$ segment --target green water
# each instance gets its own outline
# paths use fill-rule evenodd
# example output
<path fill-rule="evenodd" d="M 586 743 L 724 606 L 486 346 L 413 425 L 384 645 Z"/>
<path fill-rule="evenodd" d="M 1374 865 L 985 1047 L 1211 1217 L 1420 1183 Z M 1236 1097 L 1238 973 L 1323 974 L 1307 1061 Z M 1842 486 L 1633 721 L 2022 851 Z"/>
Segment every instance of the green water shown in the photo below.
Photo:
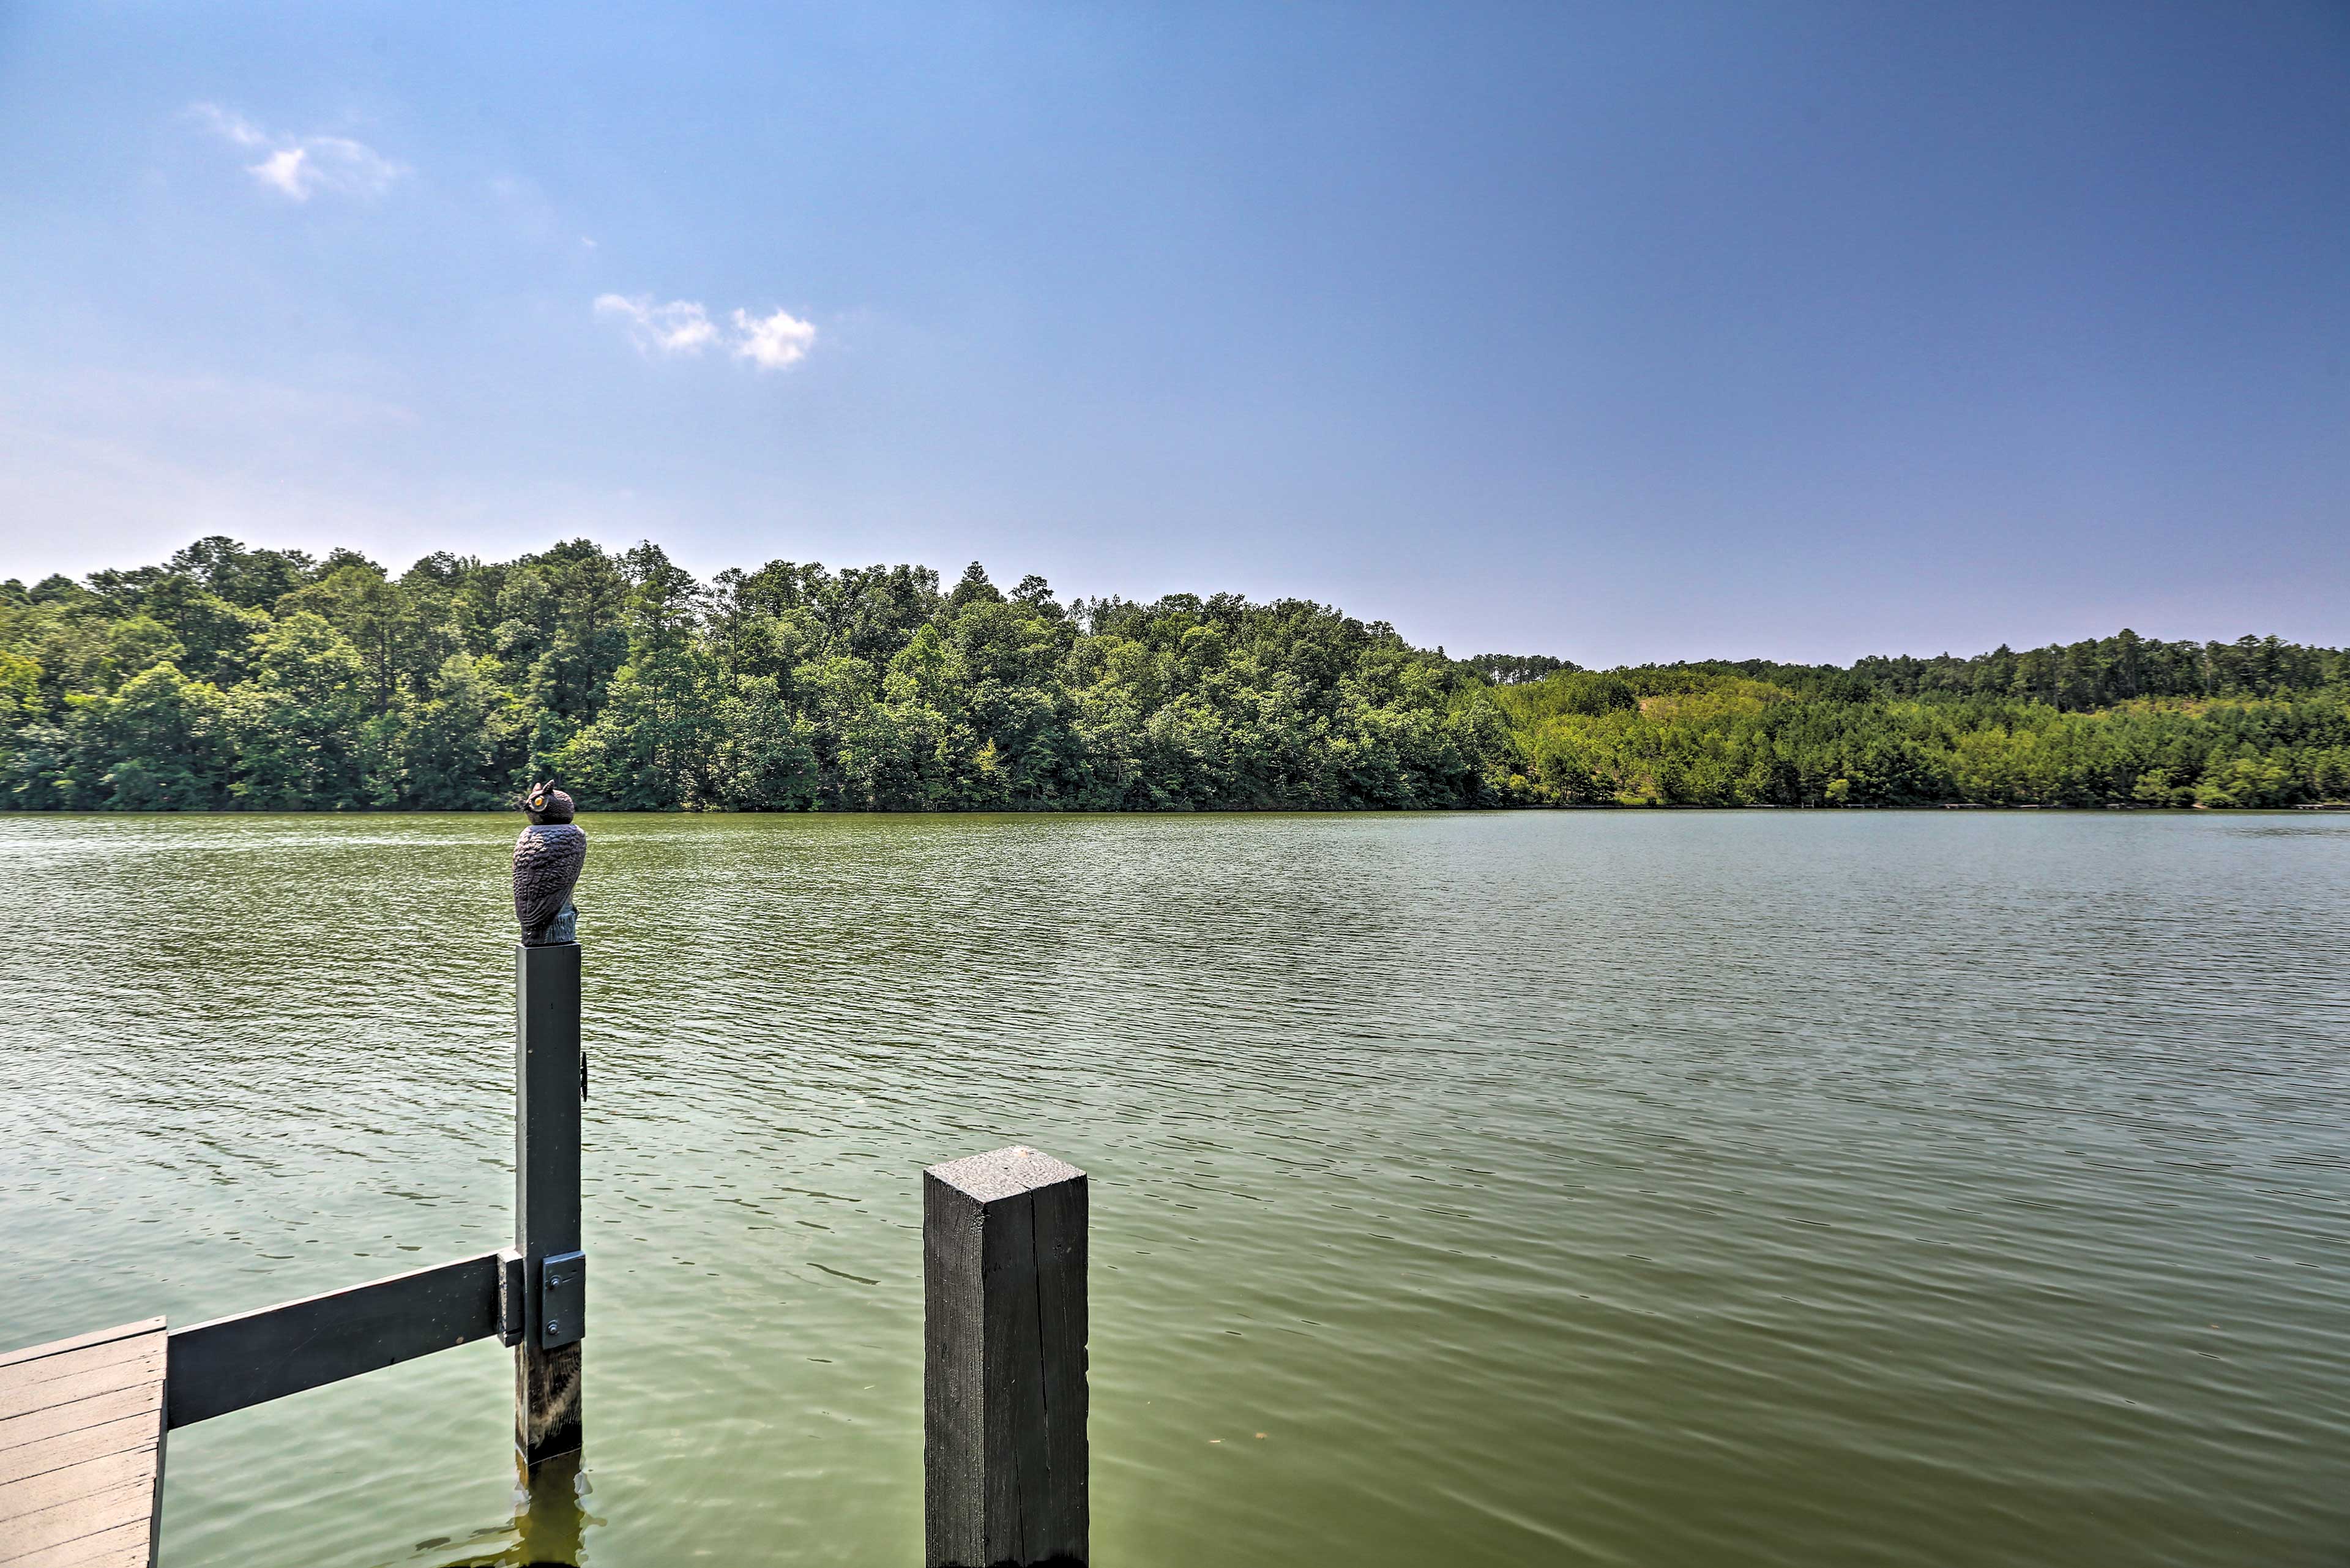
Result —
<path fill-rule="evenodd" d="M 1092 1179 L 1095 1558 L 1103 1564 L 2341 1564 L 2350 1548 L 2350 821 L 2331 817 L 1749 813 L 1459 816 L 593 818 L 582 927 L 588 980 L 588 1448 L 577 1493 L 518 1499 L 510 1464 L 508 1354 L 486 1342 L 182 1431 L 171 1440 L 162 1558 L 169 1567 L 515 1562 L 918 1564 L 920 1543 L 920 1168 L 1016 1140 L 1085 1166 Z M 510 944 L 503 868 L 515 819 L 114 818 L 0 818 L 0 1345 L 162 1312 L 187 1323 L 494 1247 L 510 1232 Z"/>

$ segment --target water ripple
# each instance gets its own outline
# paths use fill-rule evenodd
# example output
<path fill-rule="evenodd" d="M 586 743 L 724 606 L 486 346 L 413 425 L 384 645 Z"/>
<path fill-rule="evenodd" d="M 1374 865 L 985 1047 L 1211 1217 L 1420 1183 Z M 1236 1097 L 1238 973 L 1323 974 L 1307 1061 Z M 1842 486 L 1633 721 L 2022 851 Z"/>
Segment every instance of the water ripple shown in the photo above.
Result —
<path fill-rule="evenodd" d="M 920 1168 L 1008 1141 L 1043 1145 L 1094 1174 L 1094 1517 L 1100 1561 L 1191 1564 L 2337 1563 L 2350 1544 L 2350 832 L 2269 817 L 1632 813 L 1461 816 L 597 818 L 583 903 L 594 1088 L 586 1123 L 588 1245 L 597 1256 L 581 1550 L 591 1563 L 907 1563 L 920 1552 Z M 187 1322 L 496 1245 L 510 1228 L 510 977 L 503 820 L 422 817 L 0 818 L 0 1219 L 11 1248 L 0 1332 L 16 1344 L 160 1311 Z M 494 1345 L 476 1345 L 183 1432 L 172 1440 L 164 1553 L 171 1565 L 515 1562 L 531 1552 L 507 1464 L 508 1368 Z"/>

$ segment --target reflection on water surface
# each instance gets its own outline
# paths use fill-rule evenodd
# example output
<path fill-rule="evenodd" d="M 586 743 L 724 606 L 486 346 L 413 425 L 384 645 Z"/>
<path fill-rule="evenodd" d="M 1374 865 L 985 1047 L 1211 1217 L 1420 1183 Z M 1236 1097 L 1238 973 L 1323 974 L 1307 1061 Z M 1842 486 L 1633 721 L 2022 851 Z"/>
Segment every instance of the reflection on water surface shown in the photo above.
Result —
<path fill-rule="evenodd" d="M 584 1495 L 515 1501 L 506 1354 L 485 1343 L 183 1431 L 171 1446 L 166 1564 L 912 1563 L 920 1553 L 920 1168 L 1011 1140 L 1045 1147 L 1093 1173 L 1096 1548 L 1106 1564 L 2334 1563 L 2350 1544 L 2350 1171 L 2340 1130 L 2350 1102 L 2350 832 L 2283 817 L 1749 813 L 1188 818 L 596 818 L 583 902 L 590 992 L 587 1198 L 595 1279 Z M 161 1310 L 190 1322 L 492 1247 L 511 1227 L 507 820 L 439 817 L 110 819 L 0 817 L 0 1228 L 10 1244 L 0 1334 L 17 1344 Z"/>
<path fill-rule="evenodd" d="M 582 1561 L 584 1535 L 590 1524 L 600 1525 L 605 1521 L 589 1518 L 581 1494 L 583 1455 L 576 1452 L 544 1460 L 534 1469 L 517 1464 L 513 1518 L 508 1527 L 482 1529 L 463 1544 L 440 1536 L 417 1542 L 416 1554 L 446 1563 L 446 1568 L 567 1568 Z M 462 1555 L 443 1559 L 444 1551 L 460 1551 Z"/>

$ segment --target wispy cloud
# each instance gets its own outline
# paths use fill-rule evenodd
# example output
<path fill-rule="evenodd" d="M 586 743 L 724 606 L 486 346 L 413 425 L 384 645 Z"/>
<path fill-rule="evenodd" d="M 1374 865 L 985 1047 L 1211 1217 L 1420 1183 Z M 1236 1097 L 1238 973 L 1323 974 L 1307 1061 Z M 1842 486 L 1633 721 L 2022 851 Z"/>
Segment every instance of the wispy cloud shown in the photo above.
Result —
<path fill-rule="evenodd" d="M 739 335 L 733 352 L 739 358 L 749 358 L 763 370 L 784 369 L 805 358 L 816 339 L 816 328 L 811 322 L 795 317 L 780 308 L 763 317 L 754 317 L 740 307 L 731 317 Z"/>
<path fill-rule="evenodd" d="M 645 351 L 670 354 L 697 354 L 718 339 L 718 331 L 702 303 L 681 300 L 655 305 L 648 295 L 631 297 L 608 293 L 598 296 L 593 304 L 597 315 L 626 322 L 632 339 Z"/>
<path fill-rule="evenodd" d="M 721 329 L 702 303 L 681 299 L 656 305 L 650 296 L 627 296 L 606 293 L 594 300 L 595 314 L 622 322 L 639 348 L 649 353 L 692 356 L 721 341 Z M 761 317 L 739 307 L 731 313 L 730 352 L 764 370 L 785 369 L 806 357 L 818 333 L 815 325 L 779 308 Z"/>
<path fill-rule="evenodd" d="M 213 133 L 235 147 L 261 154 L 259 161 L 244 167 L 264 186 L 298 203 L 320 193 L 357 197 L 379 197 L 411 170 L 352 138 L 322 135 L 293 137 L 270 132 L 248 119 L 211 103 L 198 103 L 190 113 Z"/>

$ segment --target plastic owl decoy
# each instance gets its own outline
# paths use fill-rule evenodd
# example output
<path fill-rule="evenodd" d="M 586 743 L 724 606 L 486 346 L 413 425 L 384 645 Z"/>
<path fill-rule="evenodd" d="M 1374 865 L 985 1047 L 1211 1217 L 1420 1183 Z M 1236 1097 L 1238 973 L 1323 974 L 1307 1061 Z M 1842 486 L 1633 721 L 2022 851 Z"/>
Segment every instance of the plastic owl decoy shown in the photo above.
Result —
<path fill-rule="evenodd" d="M 577 913 L 571 898 L 587 856 L 587 836 L 573 821 L 574 803 L 568 794 L 548 784 L 532 785 L 521 803 L 530 824 L 518 837 L 513 858 L 513 887 L 515 915 L 525 946 L 559 945 L 576 941 Z"/>

